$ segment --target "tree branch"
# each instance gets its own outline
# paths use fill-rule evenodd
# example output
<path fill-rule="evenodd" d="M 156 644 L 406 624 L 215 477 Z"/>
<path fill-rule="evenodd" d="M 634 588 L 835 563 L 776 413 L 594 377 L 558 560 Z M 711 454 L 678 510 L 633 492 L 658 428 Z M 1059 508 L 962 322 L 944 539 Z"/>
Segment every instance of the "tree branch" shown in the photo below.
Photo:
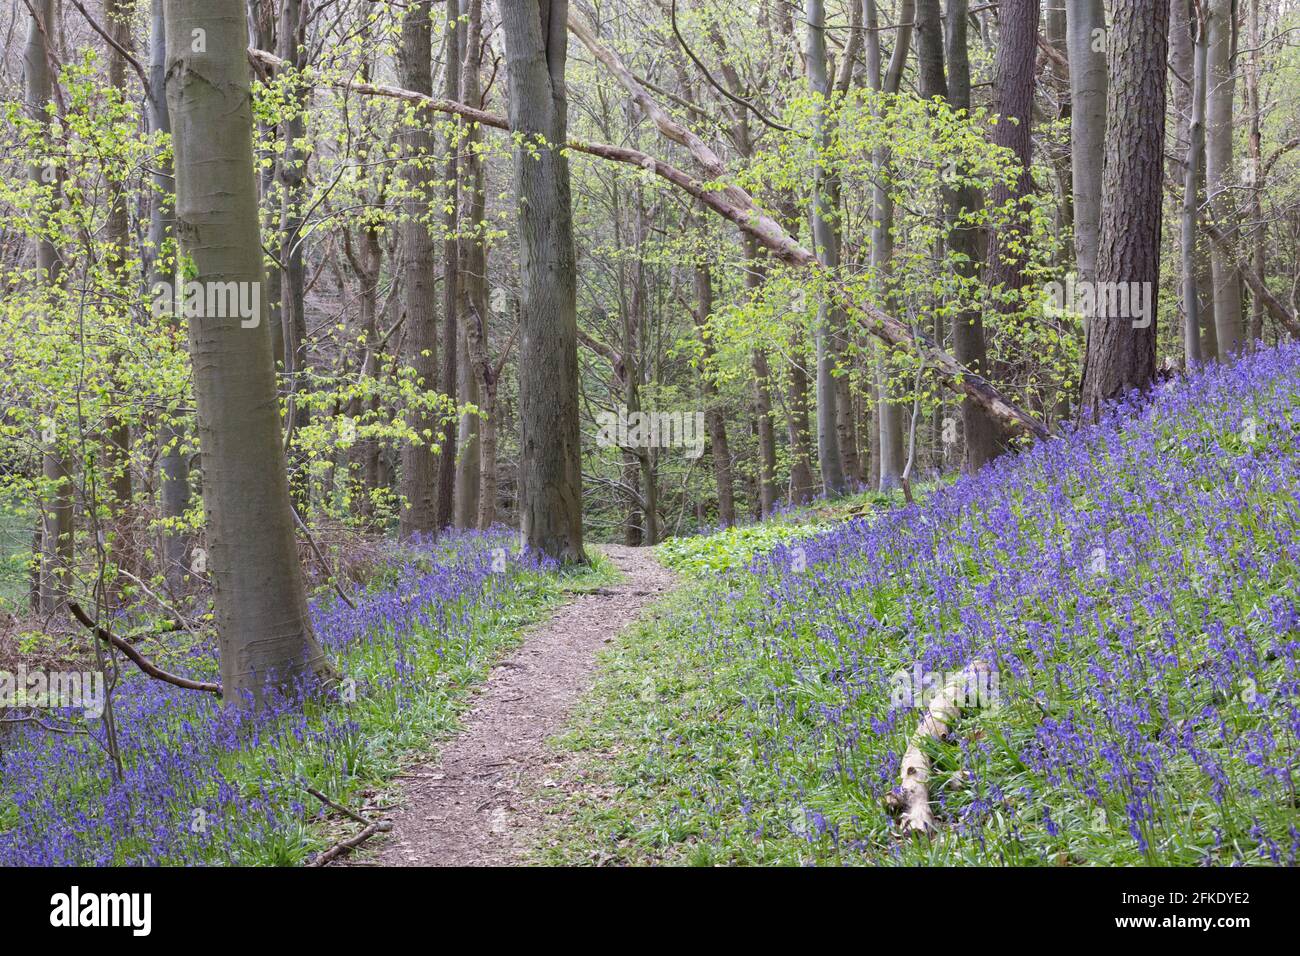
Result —
<path fill-rule="evenodd" d="M 99 639 L 119 650 L 145 674 L 156 679 L 182 688 L 202 691 L 222 697 L 221 684 L 196 681 L 169 673 L 158 667 L 146 658 L 129 643 L 94 622 L 76 602 L 69 602 L 68 607 L 73 616 Z"/>

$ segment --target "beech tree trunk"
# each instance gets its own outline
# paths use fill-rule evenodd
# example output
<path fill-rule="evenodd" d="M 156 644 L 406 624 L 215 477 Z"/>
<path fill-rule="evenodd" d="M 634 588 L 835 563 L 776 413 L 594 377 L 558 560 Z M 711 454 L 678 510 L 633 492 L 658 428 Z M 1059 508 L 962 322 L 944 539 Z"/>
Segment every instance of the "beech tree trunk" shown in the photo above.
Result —
<path fill-rule="evenodd" d="M 405 261 L 404 296 L 406 311 L 406 363 L 415 371 L 420 389 L 429 394 L 437 391 L 436 265 L 435 246 L 430 232 L 438 189 L 438 174 L 434 164 L 434 138 L 423 113 L 417 126 L 404 128 L 407 186 L 412 192 L 404 200 L 404 219 L 401 227 Z M 437 531 L 435 495 L 438 478 L 437 448 L 441 417 L 415 408 L 407 419 L 419 438 L 403 447 L 401 483 L 405 505 L 398 525 L 401 537 Z M 432 95 L 430 0 L 411 0 L 402 23 L 399 69 L 402 83 L 410 90 L 428 96 Z"/>
<path fill-rule="evenodd" d="M 695 321 L 702 348 L 700 375 L 701 394 L 705 404 L 705 418 L 710 440 L 710 452 L 713 462 L 717 492 L 719 521 L 723 526 L 732 527 L 736 520 L 731 458 L 724 414 L 719 405 L 718 390 L 711 378 L 714 350 L 708 335 L 707 322 L 713 310 L 713 289 L 711 272 L 707 263 L 697 263 L 694 274 L 696 301 Z"/>
<path fill-rule="evenodd" d="M 1208 47 L 1206 110 L 1206 178 L 1209 208 L 1216 224 L 1230 236 L 1234 234 L 1237 215 L 1232 189 L 1235 184 L 1233 150 L 1233 108 L 1235 77 L 1233 58 L 1235 0 L 1206 0 L 1206 40 Z M 1239 353 L 1245 344 L 1241 282 L 1235 262 L 1221 245 L 1213 245 L 1210 252 L 1215 310 L 1216 336 L 1220 358 L 1226 359 Z"/>
<path fill-rule="evenodd" d="M 561 150 L 567 139 L 567 102 L 565 83 L 568 0 L 513 0 L 500 6 L 506 48 L 510 128 L 522 136 L 513 153 L 518 212 L 521 291 L 521 340 L 519 362 L 520 413 L 522 428 L 519 477 L 521 534 L 524 545 L 563 562 L 584 562 L 582 511 L 581 447 L 579 433 L 575 256 L 568 161 Z"/>
<path fill-rule="evenodd" d="M 1095 279 L 1100 222 L 1103 166 L 1105 151 L 1107 98 L 1106 27 L 1103 0 L 1073 0 L 1067 6 L 1067 43 L 1070 66 L 1071 101 L 1071 152 L 1075 240 L 1078 280 L 1089 283 Z"/>
<path fill-rule="evenodd" d="M 1186 127 L 1187 133 L 1184 172 L 1184 190 L 1180 216 L 1180 261 L 1182 277 L 1183 323 L 1183 339 L 1186 364 L 1189 368 L 1202 362 L 1201 342 L 1200 293 L 1198 285 L 1197 247 L 1200 187 L 1204 174 L 1206 89 L 1208 52 L 1204 24 L 1199 20 L 1190 26 L 1192 47 L 1189 106 L 1190 114 Z M 1181 23 L 1174 26 L 1174 35 L 1189 27 L 1184 0 L 1173 0 L 1174 8 L 1183 8 Z"/>
<path fill-rule="evenodd" d="M 36 609 L 44 615 L 60 611 L 66 603 L 73 556 L 73 478 L 57 409 L 52 408 L 41 438 L 43 478 L 52 490 L 42 506 L 39 542 L 39 562 L 34 591 Z M 25 84 L 24 103 L 27 114 L 45 126 L 49 125 L 48 105 L 52 96 L 53 46 L 58 29 L 55 0 L 32 0 L 23 60 Z M 63 263 L 57 247 L 48 237 L 36 241 L 36 262 L 41 280 L 51 292 L 63 282 Z M 29 178 L 38 188 L 51 185 L 45 166 L 36 164 L 29 168 Z M 54 178 L 56 203 L 59 195 L 57 173 Z M 52 293 L 48 300 L 53 306 L 58 300 Z"/>
<path fill-rule="evenodd" d="M 842 310 L 836 302 L 823 300 L 819 305 L 814 339 L 816 355 L 816 410 L 818 455 L 822 478 L 823 493 L 830 497 L 842 496 L 848 488 L 841 455 L 835 372 L 838 362 L 836 329 L 843 324 Z M 814 143 L 818 152 L 828 150 L 832 140 L 827 114 L 831 94 L 825 38 L 825 10 L 823 0 L 807 0 L 806 15 L 808 28 L 806 58 L 810 86 L 818 100 L 814 122 Z M 820 157 L 814 174 L 812 208 L 813 233 L 817 258 L 828 271 L 835 272 L 839 267 L 839 244 L 833 221 L 838 214 L 834 181 Z"/>
<path fill-rule="evenodd" d="M 900 487 L 905 455 L 904 430 L 905 409 L 890 386 L 889 350 L 877 345 L 874 349 L 879 386 L 877 396 L 877 444 L 878 448 L 877 489 L 887 491 Z M 878 27 L 879 17 L 875 0 L 865 0 L 867 80 L 871 89 L 890 94 L 898 93 L 910 46 L 915 4 L 910 0 L 903 0 L 899 9 L 900 28 L 895 32 L 895 44 L 887 70 L 883 75 Z M 893 245 L 894 204 L 892 195 L 885 186 L 884 180 L 891 162 L 891 152 L 882 146 L 873 157 L 876 179 L 873 187 L 872 210 L 871 265 L 888 293 Z M 886 303 L 893 301 L 886 295 Z"/>
<path fill-rule="evenodd" d="M 189 508 L 189 461 L 182 451 L 184 431 L 179 422 L 169 415 L 160 425 L 158 438 L 159 450 L 160 508 L 164 522 L 180 520 Z M 163 246 L 173 233 L 174 204 L 173 173 L 170 159 L 163 159 L 153 177 L 153 193 L 150 205 L 149 246 L 148 259 L 151 290 L 156 282 L 175 282 L 175 262 L 162 256 Z M 149 120 L 152 131 L 172 134 L 166 99 L 166 44 L 164 0 L 152 0 L 149 66 Z M 162 537 L 163 574 L 168 592 L 173 596 L 179 595 L 188 567 L 189 537 L 164 526 Z M 179 317 L 170 314 L 164 320 L 178 327 Z"/>
<path fill-rule="evenodd" d="M 1033 190 L 1031 171 L 1031 137 L 1040 0 L 1003 0 L 999 10 L 999 39 L 997 52 L 993 112 L 999 117 L 992 134 L 994 144 L 1010 150 L 1020 163 L 1020 175 L 1013 188 L 998 180 L 991 190 L 991 203 L 996 209 L 1009 201 L 1017 202 L 1017 211 L 1011 222 L 991 232 L 988 255 L 988 277 L 990 283 L 1007 291 L 1018 290 L 1024 285 L 1023 256 L 1015 247 L 1024 242 L 1027 219 L 1021 215 L 1024 200 Z"/>
<path fill-rule="evenodd" d="M 970 78 L 966 47 L 965 18 L 954 18 L 946 40 L 954 75 L 954 85 L 950 89 L 944 67 L 945 45 L 938 0 L 916 0 L 916 31 L 920 69 L 919 83 L 922 96 L 927 99 L 942 97 L 953 109 L 969 109 Z M 980 257 L 979 240 L 975 227 L 960 224 L 962 217 L 979 207 L 980 197 L 974 188 L 962 182 L 954 186 L 945 185 L 941 191 L 949 226 L 947 243 L 951 253 L 959 257 L 958 271 L 968 278 L 973 277 Z M 967 394 L 961 404 L 965 449 L 965 467 L 967 471 L 977 471 L 1001 450 L 1001 430 L 984 407 Z M 987 353 L 982 314 L 970 308 L 953 316 L 952 331 L 954 356 L 959 364 L 982 378 L 987 375 Z"/>
<path fill-rule="evenodd" d="M 209 559 L 225 701 L 259 700 L 267 686 L 332 672 L 312 631 L 297 550 L 281 437 L 269 328 L 264 311 L 251 329 L 238 318 L 188 316 L 201 451 Z M 173 129 L 176 179 L 176 230 L 181 250 L 193 262 L 195 282 L 264 284 L 253 155 L 248 32 L 241 0 L 165 0 L 168 99 Z"/>
<path fill-rule="evenodd" d="M 281 0 L 277 37 L 279 56 L 291 67 L 294 78 L 288 105 L 291 112 L 280 124 L 279 136 L 284 148 L 279 158 L 278 173 L 282 189 L 280 229 L 280 311 L 285 379 L 288 395 L 285 429 L 292 434 L 310 423 L 310 408 L 296 397 L 307 387 L 307 330 L 305 310 L 306 274 L 303 245 L 303 232 L 306 197 L 307 154 L 300 144 L 305 134 L 305 93 L 298 80 L 308 64 L 305 43 L 306 12 L 301 0 Z M 293 497 L 299 508 L 305 511 L 309 505 L 310 485 L 305 455 L 295 450 L 290 459 L 290 480 Z"/>
<path fill-rule="evenodd" d="M 1097 282 L 1134 284 L 1127 288 L 1151 292 L 1152 311 L 1145 324 L 1128 316 L 1094 315 L 1088 325 L 1081 407 L 1095 415 L 1101 404 L 1151 384 L 1156 370 L 1156 309 L 1162 217 L 1166 83 L 1166 63 L 1170 0 L 1117 0 L 1110 36 L 1107 121 L 1108 149 L 1104 165 L 1102 216 L 1098 253 Z"/>
<path fill-rule="evenodd" d="M 459 299 L 459 244 L 457 239 L 459 190 L 458 122 L 453 122 L 446 135 L 444 143 L 443 258 L 443 299 L 442 362 L 440 378 L 445 394 L 454 399 L 458 396 L 458 361 L 461 345 L 458 329 L 457 310 Z M 455 519 L 455 479 L 457 470 L 458 426 L 458 421 L 448 424 L 440 449 L 435 526 L 440 530 L 453 524 Z M 446 28 L 444 48 L 444 97 L 452 102 L 460 100 L 461 44 L 465 30 L 459 23 L 459 0 L 446 0 Z"/>
<path fill-rule="evenodd" d="M 470 325 L 478 317 L 486 316 L 488 303 L 487 264 L 486 248 L 479 231 L 485 220 L 485 178 L 483 161 L 475 149 L 482 137 L 476 124 L 467 124 L 463 132 L 462 145 L 461 182 L 463 186 L 460 219 L 463 232 L 458 245 L 460 259 L 457 313 L 462 352 L 458 372 L 459 402 L 481 408 L 479 415 L 461 414 L 459 429 L 459 454 L 456 481 L 456 527 L 472 528 L 478 523 L 483 481 L 484 458 L 480 434 L 487 413 L 482 407 L 482 370 L 475 362 Z M 472 106 L 480 106 L 481 35 L 482 0 L 464 0 L 460 4 L 465 26 L 456 32 L 462 43 L 461 98 Z"/>

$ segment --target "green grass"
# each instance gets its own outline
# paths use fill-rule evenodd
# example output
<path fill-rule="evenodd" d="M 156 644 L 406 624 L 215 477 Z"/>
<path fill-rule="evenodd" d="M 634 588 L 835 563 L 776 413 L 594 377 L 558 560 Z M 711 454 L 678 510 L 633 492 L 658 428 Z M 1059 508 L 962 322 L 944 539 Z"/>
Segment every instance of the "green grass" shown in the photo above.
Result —
<path fill-rule="evenodd" d="M 668 568 L 693 576 L 697 576 L 742 569 L 756 557 L 768 552 L 778 545 L 815 534 L 832 524 L 903 504 L 902 492 L 863 492 L 831 502 L 822 501 L 784 512 L 765 522 L 736 526 L 711 534 L 673 538 L 656 547 L 656 557 Z"/>

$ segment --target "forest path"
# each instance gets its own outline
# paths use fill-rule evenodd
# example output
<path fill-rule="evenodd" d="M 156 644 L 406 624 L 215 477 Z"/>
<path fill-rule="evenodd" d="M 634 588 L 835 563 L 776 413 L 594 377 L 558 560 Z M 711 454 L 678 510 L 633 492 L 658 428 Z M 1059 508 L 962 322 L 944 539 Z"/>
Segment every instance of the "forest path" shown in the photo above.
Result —
<path fill-rule="evenodd" d="M 540 822 L 533 795 L 543 783 L 547 767 L 564 759 L 546 746 L 547 739 L 562 730 L 579 697 L 591 684 L 598 652 L 638 618 L 644 608 L 673 587 L 673 575 L 656 562 L 651 549 L 602 544 L 599 548 L 626 575 L 618 585 L 577 596 L 526 637 L 522 645 L 494 668 L 464 720 L 464 729 L 441 746 L 436 759 L 409 769 L 399 781 L 392 834 L 372 851 L 357 855 L 351 865 L 416 866 L 511 865 L 521 863 Z"/>

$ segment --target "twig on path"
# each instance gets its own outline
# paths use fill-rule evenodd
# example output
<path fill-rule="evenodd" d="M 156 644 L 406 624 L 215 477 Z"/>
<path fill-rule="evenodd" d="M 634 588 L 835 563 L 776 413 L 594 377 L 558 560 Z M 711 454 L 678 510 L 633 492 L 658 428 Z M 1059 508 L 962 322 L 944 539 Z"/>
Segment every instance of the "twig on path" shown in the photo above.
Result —
<path fill-rule="evenodd" d="M 392 821 L 387 819 L 372 821 L 360 813 L 334 801 L 318 790 L 306 785 L 304 789 L 323 804 L 363 825 L 364 829 L 354 836 L 340 842 L 319 854 L 305 865 L 309 867 L 322 867 L 337 858 L 348 853 L 378 833 L 391 831 L 393 827 Z"/>
<path fill-rule="evenodd" d="M 322 867 L 338 857 L 349 853 L 377 833 L 392 831 L 392 822 L 388 820 L 382 820 L 369 825 L 355 836 L 339 843 L 324 851 L 305 865 L 309 867 Z"/>

